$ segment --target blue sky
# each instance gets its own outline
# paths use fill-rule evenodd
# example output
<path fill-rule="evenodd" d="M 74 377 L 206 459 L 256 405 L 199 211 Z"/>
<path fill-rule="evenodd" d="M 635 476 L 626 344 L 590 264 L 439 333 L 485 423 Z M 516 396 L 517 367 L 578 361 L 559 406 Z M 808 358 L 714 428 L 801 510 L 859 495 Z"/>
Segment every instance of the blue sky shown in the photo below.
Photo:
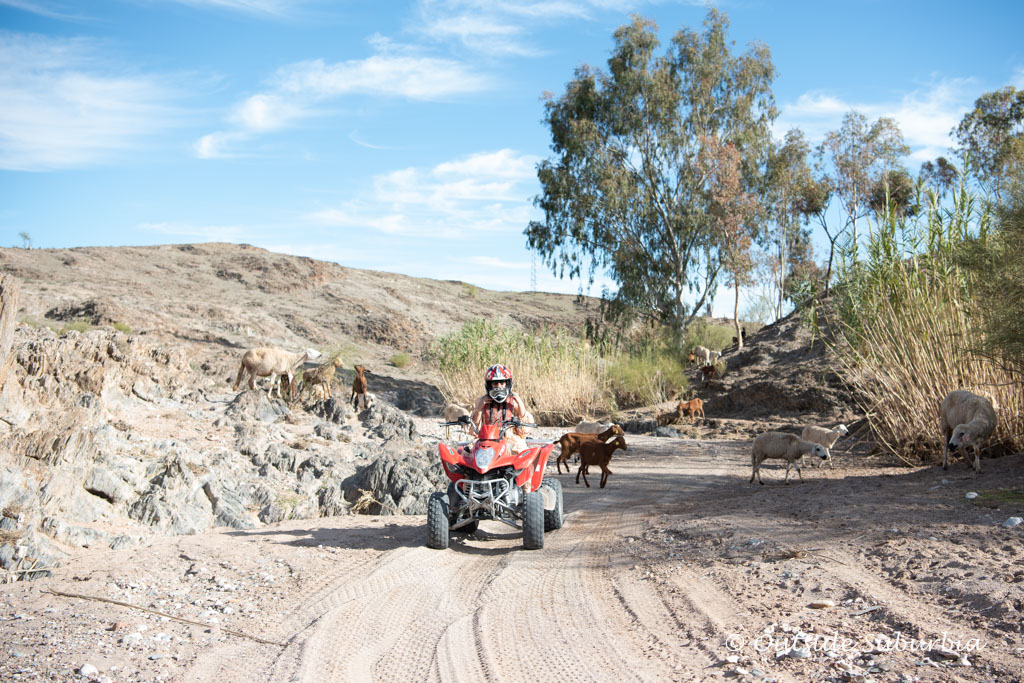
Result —
<path fill-rule="evenodd" d="M 706 3 L 628 0 L 377 0 L 0 0 L 0 245 L 18 246 L 25 231 L 37 247 L 156 244 L 211 241 L 244 242 L 277 251 L 336 261 L 346 266 L 465 281 L 491 289 L 530 290 L 532 258 L 522 233 L 529 220 L 540 216 L 531 201 L 539 190 L 534 166 L 550 152 L 541 99 L 543 91 L 562 93 L 575 68 L 584 63 L 605 67 L 615 29 L 636 13 L 656 20 L 665 42 L 682 26 L 699 29 L 707 10 Z M 947 151 L 950 132 L 979 95 L 1007 85 L 1024 88 L 1024 2 L 865 1 L 849 2 L 738 0 L 716 3 L 729 17 L 737 52 L 753 39 L 769 45 L 776 66 L 777 134 L 799 125 L 814 144 L 850 110 L 896 118 L 913 152 L 910 168 Z M 580 283 L 557 279 L 537 262 L 537 289 L 575 293 Z M 715 313 L 730 309 L 731 297 L 720 295 Z"/>

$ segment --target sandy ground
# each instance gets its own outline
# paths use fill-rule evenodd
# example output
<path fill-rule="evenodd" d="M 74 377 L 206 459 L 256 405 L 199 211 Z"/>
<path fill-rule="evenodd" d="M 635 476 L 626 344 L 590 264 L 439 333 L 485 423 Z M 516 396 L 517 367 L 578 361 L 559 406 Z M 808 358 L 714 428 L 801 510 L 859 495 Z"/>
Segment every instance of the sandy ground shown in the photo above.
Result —
<path fill-rule="evenodd" d="M 441 552 L 425 547 L 425 517 L 346 517 L 286 522 L 252 531 L 225 531 L 196 536 L 154 538 L 147 547 L 118 551 L 84 551 L 46 579 L 0 586 L 0 680 L 221 681 L 339 681 L 704 680 L 721 677 L 755 680 L 1015 681 L 1024 679 L 1024 526 L 1003 528 L 1001 522 L 1022 512 L 1012 504 L 991 508 L 965 498 L 965 492 L 1024 487 L 1024 456 L 987 460 L 979 477 L 959 461 L 951 470 L 889 468 L 837 453 L 834 469 L 804 469 L 803 481 L 782 485 L 782 467 L 763 467 L 764 486 L 750 485 L 749 441 L 716 442 L 629 436 L 629 451 L 616 453 L 607 489 L 586 488 L 564 473 L 566 525 L 546 536 L 544 550 L 525 552 L 518 532 L 493 521 Z M 154 612 L 53 593 L 72 593 L 128 603 Z M 197 622 L 187 625 L 153 611 Z"/>

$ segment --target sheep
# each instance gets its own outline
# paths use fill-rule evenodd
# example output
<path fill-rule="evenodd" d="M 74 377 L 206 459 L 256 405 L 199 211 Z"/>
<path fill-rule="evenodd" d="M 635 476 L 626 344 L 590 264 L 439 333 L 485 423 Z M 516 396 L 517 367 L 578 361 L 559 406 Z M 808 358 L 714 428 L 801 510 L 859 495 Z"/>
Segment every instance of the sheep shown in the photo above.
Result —
<path fill-rule="evenodd" d="M 598 465 L 601 469 L 600 487 L 605 488 L 608 477 L 612 472 L 608 467 L 614 451 L 619 448 L 627 451 L 627 446 L 623 435 L 618 435 L 613 440 L 606 443 L 598 441 L 582 443 L 580 447 L 580 463 L 576 478 L 577 485 L 582 473 L 585 485 L 590 487 L 586 477 L 587 470 L 590 465 Z"/>
<path fill-rule="evenodd" d="M 583 419 L 575 427 L 573 432 L 583 434 L 598 434 L 608 429 L 614 425 L 610 422 L 605 423 L 598 421 L 590 421 Z"/>
<path fill-rule="evenodd" d="M 367 384 L 365 376 L 365 367 L 362 365 L 357 365 L 353 367 L 357 376 L 353 379 L 351 400 L 353 407 L 357 409 L 361 398 L 364 410 L 368 407 Z"/>
<path fill-rule="evenodd" d="M 943 400 L 940 407 L 940 425 L 944 438 L 943 470 L 948 469 L 949 451 L 961 448 L 973 450 L 974 456 L 973 466 L 976 473 L 980 473 L 980 450 L 985 441 L 991 436 L 995 429 L 997 419 L 994 407 L 988 399 L 963 390 L 956 390 L 949 393 Z"/>
<path fill-rule="evenodd" d="M 249 388 L 255 390 L 255 380 L 257 376 L 270 376 L 270 385 L 268 389 L 268 397 L 272 396 L 273 389 L 277 388 L 279 398 L 282 398 L 280 385 L 277 381 L 278 376 L 286 377 L 290 388 L 293 384 L 295 367 L 310 359 L 318 358 L 321 354 L 312 348 L 300 353 L 292 353 L 278 349 L 262 347 L 247 350 L 243 356 L 233 389 L 237 390 L 245 373 L 249 373 Z"/>
<path fill-rule="evenodd" d="M 827 452 L 824 446 L 803 439 L 793 434 L 781 432 L 769 431 L 759 435 L 753 440 L 752 457 L 752 464 L 753 470 L 749 483 L 753 483 L 756 476 L 757 482 L 763 485 L 760 475 L 760 465 L 766 458 L 783 459 L 787 461 L 785 484 L 788 484 L 790 468 L 794 465 L 802 481 L 802 474 L 799 462 L 802 456 L 809 453 L 812 457 L 817 457 L 823 460 L 827 457 Z"/>
<path fill-rule="evenodd" d="M 562 463 L 566 465 L 566 473 L 569 473 L 568 459 L 573 453 L 578 453 L 582 444 L 592 442 L 605 442 L 613 436 L 621 436 L 625 433 L 618 424 L 612 424 L 604 431 L 598 434 L 571 432 L 562 435 L 557 441 L 561 450 L 556 462 L 557 471 L 560 475 Z"/>
<path fill-rule="evenodd" d="M 840 437 L 849 433 L 847 427 L 843 424 L 839 424 L 834 428 L 830 429 L 813 425 L 805 426 L 802 431 L 801 438 L 807 441 L 820 444 L 825 448 L 827 456 L 826 460 L 831 466 L 832 464 L 830 449 Z"/>
<path fill-rule="evenodd" d="M 709 358 L 709 364 L 713 365 L 716 361 L 720 359 L 722 355 L 722 351 L 710 351 Z"/>
<path fill-rule="evenodd" d="M 443 409 L 444 421 L 447 423 L 457 422 L 460 418 L 464 417 L 468 418 L 470 415 L 470 411 L 464 406 L 456 404 L 447 404 Z M 451 425 L 446 425 L 446 439 L 450 439 L 450 431 Z M 462 428 L 465 432 L 465 427 Z"/>
<path fill-rule="evenodd" d="M 688 358 L 689 362 L 692 363 L 699 362 L 700 365 L 706 365 L 710 363 L 712 351 L 704 346 L 696 345 L 690 352 Z"/>
<path fill-rule="evenodd" d="M 699 398 L 695 398 L 688 401 L 679 403 L 677 407 L 677 412 L 680 419 L 685 415 L 691 417 L 691 421 L 695 421 L 698 414 L 702 419 L 706 419 L 703 408 L 704 401 Z"/>
<path fill-rule="evenodd" d="M 336 370 L 344 367 L 341 358 L 336 356 L 334 359 L 326 363 L 304 371 L 302 377 L 303 380 L 301 393 L 304 394 L 308 391 L 316 392 L 318 398 L 322 392 L 324 399 L 332 398 L 333 394 L 331 387 L 331 383 L 334 378 Z"/>

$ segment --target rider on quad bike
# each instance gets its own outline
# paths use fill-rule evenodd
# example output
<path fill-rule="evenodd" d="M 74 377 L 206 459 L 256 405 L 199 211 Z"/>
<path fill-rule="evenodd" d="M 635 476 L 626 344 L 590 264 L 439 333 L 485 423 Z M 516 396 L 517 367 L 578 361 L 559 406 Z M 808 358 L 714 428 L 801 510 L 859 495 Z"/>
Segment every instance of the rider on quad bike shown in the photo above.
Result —
<path fill-rule="evenodd" d="M 462 425 L 474 431 L 477 439 L 474 443 L 461 444 L 455 448 L 443 443 L 439 444 L 443 470 L 451 482 L 446 491 L 432 494 L 428 503 L 428 546 L 435 548 L 448 548 L 450 531 L 473 533 L 482 519 L 493 519 L 523 530 L 526 549 L 542 549 L 544 532 L 561 528 L 563 520 L 561 483 L 553 477 L 544 477 L 544 472 L 553 444 L 549 442 L 530 444 L 525 441 L 525 428 L 537 425 L 522 421 L 530 416 L 520 398 L 512 393 L 512 373 L 505 365 L 495 364 L 485 372 L 486 395 L 477 399 L 471 416 L 463 416 L 462 421 L 445 425 Z"/>

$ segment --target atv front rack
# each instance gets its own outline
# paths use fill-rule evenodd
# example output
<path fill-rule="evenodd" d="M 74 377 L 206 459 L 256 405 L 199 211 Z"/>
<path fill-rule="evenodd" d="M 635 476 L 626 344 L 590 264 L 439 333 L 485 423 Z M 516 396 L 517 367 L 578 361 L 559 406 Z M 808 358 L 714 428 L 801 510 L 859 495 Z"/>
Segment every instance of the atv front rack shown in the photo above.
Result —
<path fill-rule="evenodd" d="M 482 480 L 462 479 L 455 483 L 454 488 L 460 500 L 457 506 L 452 500 L 452 507 L 459 509 L 459 519 L 451 525 L 451 529 L 457 529 L 479 519 L 495 519 L 515 528 L 521 528 L 520 516 L 517 511 L 519 491 L 518 487 L 512 486 L 510 480 L 499 478 Z M 480 516 L 480 512 L 486 513 Z"/>

